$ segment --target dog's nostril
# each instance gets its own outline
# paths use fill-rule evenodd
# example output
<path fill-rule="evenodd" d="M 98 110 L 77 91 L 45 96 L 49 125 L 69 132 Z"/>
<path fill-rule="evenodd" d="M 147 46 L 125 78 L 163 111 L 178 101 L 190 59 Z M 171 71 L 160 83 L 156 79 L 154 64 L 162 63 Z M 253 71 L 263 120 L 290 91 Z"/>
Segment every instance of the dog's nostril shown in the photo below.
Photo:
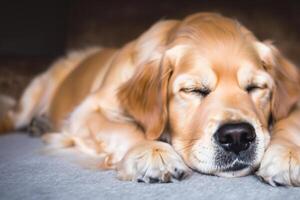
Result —
<path fill-rule="evenodd" d="M 245 142 L 243 143 L 252 142 L 255 138 L 255 136 L 254 131 L 250 131 L 248 132 L 242 132 L 241 137 L 241 141 L 242 143 Z"/>
<path fill-rule="evenodd" d="M 225 133 L 224 135 L 220 135 L 220 137 L 218 137 L 220 143 L 223 144 L 233 143 L 233 139 L 231 135 L 227 134 L 227 136 Z"/>
<path fill-rule="evenodd" d="M 255 139 L 256 135 L 253 126 L 247 123 L 232 123 L 230 124 L 225 124 L 220 127 L 217 131 L 214 136 L 216 140 L 219 144 L 221 146 L 227 151 L 229 151 L 233 152 L 237 154 L 242 151 L 248 149 L 250 145 Z"/>

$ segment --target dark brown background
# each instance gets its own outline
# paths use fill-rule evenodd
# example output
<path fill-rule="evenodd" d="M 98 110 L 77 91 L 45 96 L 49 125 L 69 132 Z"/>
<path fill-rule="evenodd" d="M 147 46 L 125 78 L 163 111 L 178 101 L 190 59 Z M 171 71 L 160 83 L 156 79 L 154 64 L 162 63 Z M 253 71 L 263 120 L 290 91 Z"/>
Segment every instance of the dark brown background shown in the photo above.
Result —
<path fill-rule="evenodd" d="M 9 94 L 17 98 L 33 76 L 42 71 L 57 57 L 66 51 L 92 45 L 111 46 L 120 46 L 138 36 L 157 20 L 173 18 L 179 19 L 189 14 L 201 11 L 214 11 L 237 19 L 249 28 L 261 39 L 272 39 L 279 48 L 291 59 L 297 64 L 300 64 L 300 36 L 300 1 L 284 0 L 286 1 L 256 0 L 225 1 L 209 0 L 126 0 L 38 0 L 16 1 L 0 1 L 0 93 Z"/>

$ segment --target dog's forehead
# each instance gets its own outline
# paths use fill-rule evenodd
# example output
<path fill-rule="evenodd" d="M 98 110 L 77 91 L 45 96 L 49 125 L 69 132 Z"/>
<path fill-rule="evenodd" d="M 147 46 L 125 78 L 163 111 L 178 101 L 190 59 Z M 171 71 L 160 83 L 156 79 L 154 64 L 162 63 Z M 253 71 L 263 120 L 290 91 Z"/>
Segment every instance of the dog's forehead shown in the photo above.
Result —
<path fill-rule="evenodd" d="M 174 70 L 175 74 L 190 74 L 201 77 L 206 76 L 212 76 L 211 73 L 218 77 L 218 76 L 227 77 L 237 76 L 241 71 L 245 74 L 244 72 L 251 72 L 261 68 L 261 63 L 258 57 L 255 53 L 243 52 L 232 52 L 220 51 L 219 53 L 213 52 L 210 55 L 209 52 L 204 52 L 200 49 L 194 46 L 184 45 L 180 45 L 172 49 L 170 53 L 172 56 Z"/>
<path fill-rule="evenodd" d="M 175 64 L 181 68 L 202 66 L 204 62 L 210 63 L 210 67 L 230 69 L 242 66 L 244 62 L 253 63 L 258 62 L 258 55 L 254 44 L 256 40 L 252 33 L 236 21 L 219 15 L 205 14 L 198 15 L 194 15 L 183 21 L 181 26 L 177 30 L 173 39 L 169 46 L 169 53 Z M 193 62 L 196 64 L 191 64 Z"/>

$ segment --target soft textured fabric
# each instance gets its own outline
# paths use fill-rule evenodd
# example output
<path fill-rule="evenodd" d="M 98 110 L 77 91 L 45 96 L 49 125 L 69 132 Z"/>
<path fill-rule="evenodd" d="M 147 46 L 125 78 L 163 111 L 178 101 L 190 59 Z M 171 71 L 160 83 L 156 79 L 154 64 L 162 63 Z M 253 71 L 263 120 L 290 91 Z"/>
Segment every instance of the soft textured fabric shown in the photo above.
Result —
<path fill-rule="evenodd" d="M 176 200 L 189 199 L 205 200 L 218 199 L 226 200 L 227 199 L 245 200 L 250 199 L 266 199 L 279 200 L 300 199 L 300 188 L 288 188 L 280 187 L 274 188 L 259 181 L 256 177 L 252 176 L 237 178 L 222 178 L 194 173 L 189 179 L 179 182 L 164 184 L 150 184 L 119 181 L 114 171 L 96 171 L 85 169 L 73 163 L 58 157 L 48 156 L 41 154 L 41 149 L 43 145 L 40 139 L 36 138 L 31 138 L 23 134 L 11 134 L 0 137 L 0 199 L 23 199 L 21 200 L 34 199 L 40 200 L 47 199 L 83 199 L 118 200 L 122 199 L 126 200 L 135 199 L 149 200 L 162 199 Z"/>

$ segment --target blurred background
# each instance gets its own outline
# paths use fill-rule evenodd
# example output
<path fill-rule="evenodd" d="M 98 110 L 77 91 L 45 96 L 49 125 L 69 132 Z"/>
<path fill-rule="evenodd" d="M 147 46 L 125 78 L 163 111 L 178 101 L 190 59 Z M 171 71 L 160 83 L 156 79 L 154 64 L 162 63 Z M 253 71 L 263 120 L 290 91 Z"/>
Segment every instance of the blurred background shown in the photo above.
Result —
<path fill-rule="evenodd" d="M 201 11 L 213 11 L 237 19 L 254 32 L 260 40 L 270 39 L 295 63 L 300 65 L 300 1 L 294 0 L 277 1 L 273 0 L 156 0 L 32 0 L 21 1 L 13 0 L 5 1 L 1 0 L 0 6 L 0 94 L 7 94 L 18 98 L 33 76 L 45 70 L 54 59 L 62 55 L 68 50 L 99 45 L 113 47 L 118 47 L 135 38 L 158 20 L 171 18 L 180 19 L 190 14 Z"/>

